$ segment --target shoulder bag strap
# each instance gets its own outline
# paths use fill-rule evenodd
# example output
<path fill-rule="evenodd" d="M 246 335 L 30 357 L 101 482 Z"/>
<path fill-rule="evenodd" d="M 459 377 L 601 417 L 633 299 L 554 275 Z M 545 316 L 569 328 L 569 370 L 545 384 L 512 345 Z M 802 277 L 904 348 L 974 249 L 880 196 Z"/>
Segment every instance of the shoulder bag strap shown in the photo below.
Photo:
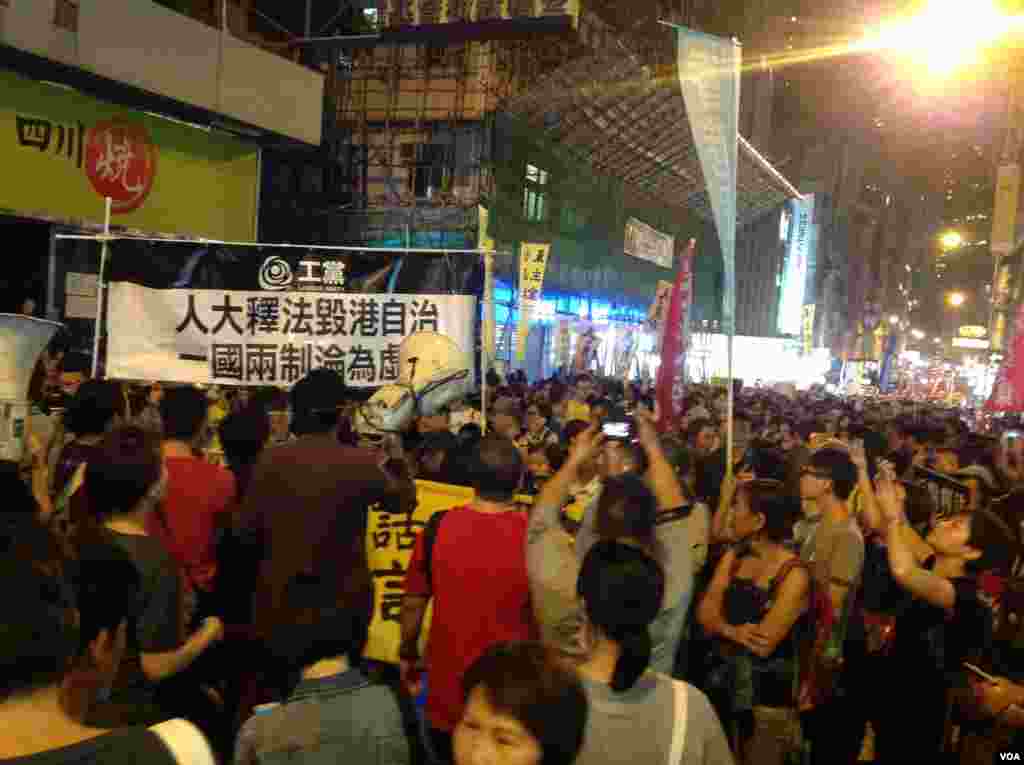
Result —
<path fill-rule="evenodd" d="M 680 765 L 685 746 L 687 729 L 688 707 L 688 697 L 689 693 L 687 684 L 681 681 L 673 679 L 674 713 L 673 733 L 668 765 Z"/>
<path fill-rule="evenodd" d="M 217 761 L 208 742 L 202 733 L 191 723 L 183 719 L 172 719 L 152 727 L 148 729 L 158 736 L 169 752 L 171 756 L 178 765 L 216 765 Z"/>

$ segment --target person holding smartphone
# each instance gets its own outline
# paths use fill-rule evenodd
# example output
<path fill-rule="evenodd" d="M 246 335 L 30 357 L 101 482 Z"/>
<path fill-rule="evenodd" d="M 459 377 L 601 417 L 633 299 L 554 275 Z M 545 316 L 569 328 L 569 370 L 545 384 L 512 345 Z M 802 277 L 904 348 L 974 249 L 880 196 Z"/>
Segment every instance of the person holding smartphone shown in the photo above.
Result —
<path fill-rule="evenodd" d="M 985 660 L 992 629 L 991 612 L 980 596 L 977 575 L 987 571 L 1007 571 L 1017 548 L 1013 533 L 1001 519 L 984 509 L 953 515 L 940 521 L 923 540 L 908 523 L 904 511 L 905 495 L 889 468 L 882 470 L 875 492 L 878 513 L 868 510 L 872 523 L 877 523 L 884 537 L 893 578 L 913 598 L 897 618 L 893 645 L 885 677 L 885 690 L 875 696 L 880 711 L 875 726 L 876 755 L 881 763 L 924 761 L 940 755 L 946 719 L 947 692 L 961 681 L 964 661 L 977 665 Z"/>

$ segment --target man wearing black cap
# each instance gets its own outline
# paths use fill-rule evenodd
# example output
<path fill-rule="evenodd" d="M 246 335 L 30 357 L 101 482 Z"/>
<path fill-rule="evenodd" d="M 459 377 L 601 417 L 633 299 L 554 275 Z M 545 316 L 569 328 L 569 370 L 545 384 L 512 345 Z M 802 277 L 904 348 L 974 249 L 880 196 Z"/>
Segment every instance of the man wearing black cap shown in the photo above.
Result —
<path fill-rule="evenodd" d="M 287 583 L 300 574 L 324 571 L 328 565 L 340 577 L 338 604 L 340 608 L 372 609 L 373 587 L 366 560 L 365 535 L 368 509 L 387 498 L 391 486 L 381 467 L 382 456 L 379 452 L 340 445 L 337 435 L 346 391 L 342 378 L 329 369 L 316 369 L 294 385 L 291 392 L 292 430 L 296 440 L 266 451 L 256 466 L 240 514 L 241 531 L 261 549 L 262 557 L 252 603 L 252 619 L 256 634 L 265 637 L 273 632 L 285 614 L 277 614 Z"/>

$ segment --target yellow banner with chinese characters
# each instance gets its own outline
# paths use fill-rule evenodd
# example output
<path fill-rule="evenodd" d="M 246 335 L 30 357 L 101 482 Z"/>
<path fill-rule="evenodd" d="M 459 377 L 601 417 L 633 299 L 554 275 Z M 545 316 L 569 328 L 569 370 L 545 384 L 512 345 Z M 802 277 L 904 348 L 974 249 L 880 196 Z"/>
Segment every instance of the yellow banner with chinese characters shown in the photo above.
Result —
<path fill-rule="evenodd" d="M 543 281 L 551 244 L 522 243 L 520 249 L 519 298 L 519 316 L 516 351 L 516 359 L 520 362 L 525 360 L 527 344 L 531 319 L 541 299 Z"/>
<path fill-rule="evenodd" d="M 802 311 L 802 345 L 803 355 L 807 356 L 811 355 L 813 348 L 813 340 L 814 322 L 816 310 L 816 304 L 804 304 Z"/>
<path fill-rule="evenodd" d="M 401 636 L 400 617 L 403 598 L 405 573 L 410 563 L 417 538 L 431 517 L 439 512 L 467 505 L 474 499 L 474 492 L 471 488 L 417 480 L 417 506 L 412 513 L 397 514 L 371 508 L 368 519 L 366 541 L 368 564 L 374 580 L 374 611 L 364 656 L 371 659 L 396 664 Z M 429 629 L 431 613 L 429 609 L 421 632 L 420 653 L 423 656 Z M 517 497 L 524 511 L 533 503 L 530 497 Z"/>
<path fill-rule="evenodd" d="M 0 162 L 7 182 L 0 184 L 0 210 L 23 216 L 77 223 L 103 224 L 107 196 L 112 199 L 112 223 L 148 232 L 212 238 L 233 241 L 252 241 L 256 234 L 259 162 L 259 149 L 227 135 L 101 102 L 77 91 L 23 78 L 10 72 L 0 71 Z"/>
<path fill-rule="evenodd" d="M 1003 164 L 998 168 L 991 240 L 991 252 L 996 255 L 1007 256 L 1014 250 L 1016 243 L 1017 218 L 1020 201 L 1021 177 L 1021 166 L 1016 163 Z"/>

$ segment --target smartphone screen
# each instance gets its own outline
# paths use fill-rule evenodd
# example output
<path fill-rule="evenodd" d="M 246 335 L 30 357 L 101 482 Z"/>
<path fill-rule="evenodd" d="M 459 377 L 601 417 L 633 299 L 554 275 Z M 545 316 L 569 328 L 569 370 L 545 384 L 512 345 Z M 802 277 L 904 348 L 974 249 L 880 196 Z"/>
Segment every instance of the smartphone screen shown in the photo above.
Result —
<path fill-rule="evenodd" d="M 602 430 L 607 437 L 617 439 L 629 439 L 631 435 L 630 423 L 626 421 L 608 422 L 603 425 Z"/>

